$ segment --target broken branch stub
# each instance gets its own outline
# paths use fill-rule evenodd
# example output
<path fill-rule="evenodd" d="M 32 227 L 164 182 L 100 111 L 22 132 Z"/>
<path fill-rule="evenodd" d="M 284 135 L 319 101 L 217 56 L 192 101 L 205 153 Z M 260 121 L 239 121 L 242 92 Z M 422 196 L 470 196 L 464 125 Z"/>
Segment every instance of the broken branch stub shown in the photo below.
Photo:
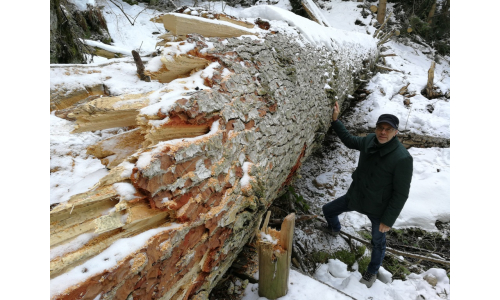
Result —
<path fill-rule="evenodd" d="M 291 213 L 285 218 L 281 227 L 281 231 L 277 231 L 266 226 L 261 229 L 261 233 L 257 241 L 259 266 L 259 296 L 271 299 L 276 299 L 286 295 L 288 291 L 289 273 L 291 261 L 293 235 L 295 224 L 295 214 Z"/>
<path fill-rule="evenodd" d="M 137 70 L 137 74 L 138 74 L 140 79 L 144 81 L 149 82 L 151 81 L 150 77 L 144 74 L 144 72 L 145 68 L 141 58 L 138 52 L 134 50 L 132 50 L 132 53 Z"/>

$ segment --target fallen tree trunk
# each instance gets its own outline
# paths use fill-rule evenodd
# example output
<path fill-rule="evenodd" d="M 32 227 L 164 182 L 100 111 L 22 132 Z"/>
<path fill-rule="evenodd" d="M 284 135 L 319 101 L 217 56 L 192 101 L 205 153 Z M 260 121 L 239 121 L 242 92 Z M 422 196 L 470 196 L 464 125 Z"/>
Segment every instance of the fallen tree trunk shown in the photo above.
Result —
<path fill-rule="evenodd" d="M 91 191 L 75 195 L 51 210 L 51 299 L 93 299 L 100 295 L 101 299 L 125 299 L 129 297 L 144 299 L 205 299 L 247 242 L 253 237 L 265 211 L 292 181 L 302 162 L 320 145 L 329 126 L 335 100 L 341 105 L 357 88 L 355 82 L 367 78 L 377 56 L 375 40 L 365 34 L 358 37 L 370 39 L 369 43 L 336 43 L 334 52 L 308 44 L 300 45 L 295 37 L 269 32 L 262 38 L 207 38 L 197 35 L 188 36 L 184 42 L 192 57 L 209 60 L 209 70 L 203 79 L 203 88 L 190 89 L 179 93 L 163 89 L 147 94 L 104 97 L 82 104 L 73 110 L 77 131 L 94 130 L 117 127 L 139 128 L 93 145 L 88 151 L 107 160 L 111 170 Z M 120 247 L 121 243 L 133 243 L 134 247 Z"/>

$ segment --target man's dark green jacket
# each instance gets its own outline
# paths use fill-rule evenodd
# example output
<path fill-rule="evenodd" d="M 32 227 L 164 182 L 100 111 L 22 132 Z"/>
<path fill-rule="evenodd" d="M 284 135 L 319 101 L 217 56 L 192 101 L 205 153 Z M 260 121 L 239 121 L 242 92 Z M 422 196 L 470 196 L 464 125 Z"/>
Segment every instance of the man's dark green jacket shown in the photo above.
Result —
<path fill-rule="evenodd" d="M 355 149 L 360 151 L 358 166 L 352 176 L 353 181 L 347 193 L 348 203 L 348 208 L 377 218 L 385 225 L 392 227 L 400 213 L 408 197 L 409 193 L 413 170 L 413 158 L 401 143 L 397 137 L 384 144 L 379 144 L 374 133 L 370 134 L 365 137 L 358 137 L 350 135 L 342 123 L 338 120 L 332 124 L 335 131 L 341 140 L 348 148 Z"/>

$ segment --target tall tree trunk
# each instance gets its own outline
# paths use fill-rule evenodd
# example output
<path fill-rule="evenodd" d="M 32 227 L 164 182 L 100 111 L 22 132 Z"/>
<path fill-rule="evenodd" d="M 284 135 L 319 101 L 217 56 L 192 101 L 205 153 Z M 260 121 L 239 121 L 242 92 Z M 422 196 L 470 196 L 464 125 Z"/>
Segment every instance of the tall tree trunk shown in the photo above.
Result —
<path fill-rule="evenodd" d="M 377 21 L 381 24 L 383 23 L 386 15 L 386 8 L 387 0 L 380 0 L 379 3 L 379 5 L 377 13 Z"/>
<path fill-rule="evenodd" d="M 434 2 L 428 15 L 427 21 L 429 25 L 430 24 L 432 23 L 432 19 L 434 16 L 436 10 L 437 2 L 438 1 L 434 0 Z"/>

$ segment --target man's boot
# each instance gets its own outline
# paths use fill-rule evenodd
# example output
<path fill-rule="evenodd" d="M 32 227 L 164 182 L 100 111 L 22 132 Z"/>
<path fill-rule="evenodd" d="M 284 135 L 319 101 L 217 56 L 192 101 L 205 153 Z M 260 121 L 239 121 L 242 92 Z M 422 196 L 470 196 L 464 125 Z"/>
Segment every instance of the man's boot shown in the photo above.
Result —
<path fill-rule="evenodd" d="M 330 228 L 328 224 L 329 223 L 325 223 L 321 222 L 322 223 L 317 222 L 316 224 L 315 222 L 315 228 L 319 229 L 320 230 L 333 236 L 334 237 L 338 237 L 340 233 L 340 231 L 335 231 Z"/>
<path fill-rule="evenodd" d="M 371 287 L 377 278 L 377 275 L 375 274 L 369 273 L 371 272 L 366 271 L 363 275 L 360 281 L 360 283 L 362 283 L 366 285 L 369 289 Z"/>

